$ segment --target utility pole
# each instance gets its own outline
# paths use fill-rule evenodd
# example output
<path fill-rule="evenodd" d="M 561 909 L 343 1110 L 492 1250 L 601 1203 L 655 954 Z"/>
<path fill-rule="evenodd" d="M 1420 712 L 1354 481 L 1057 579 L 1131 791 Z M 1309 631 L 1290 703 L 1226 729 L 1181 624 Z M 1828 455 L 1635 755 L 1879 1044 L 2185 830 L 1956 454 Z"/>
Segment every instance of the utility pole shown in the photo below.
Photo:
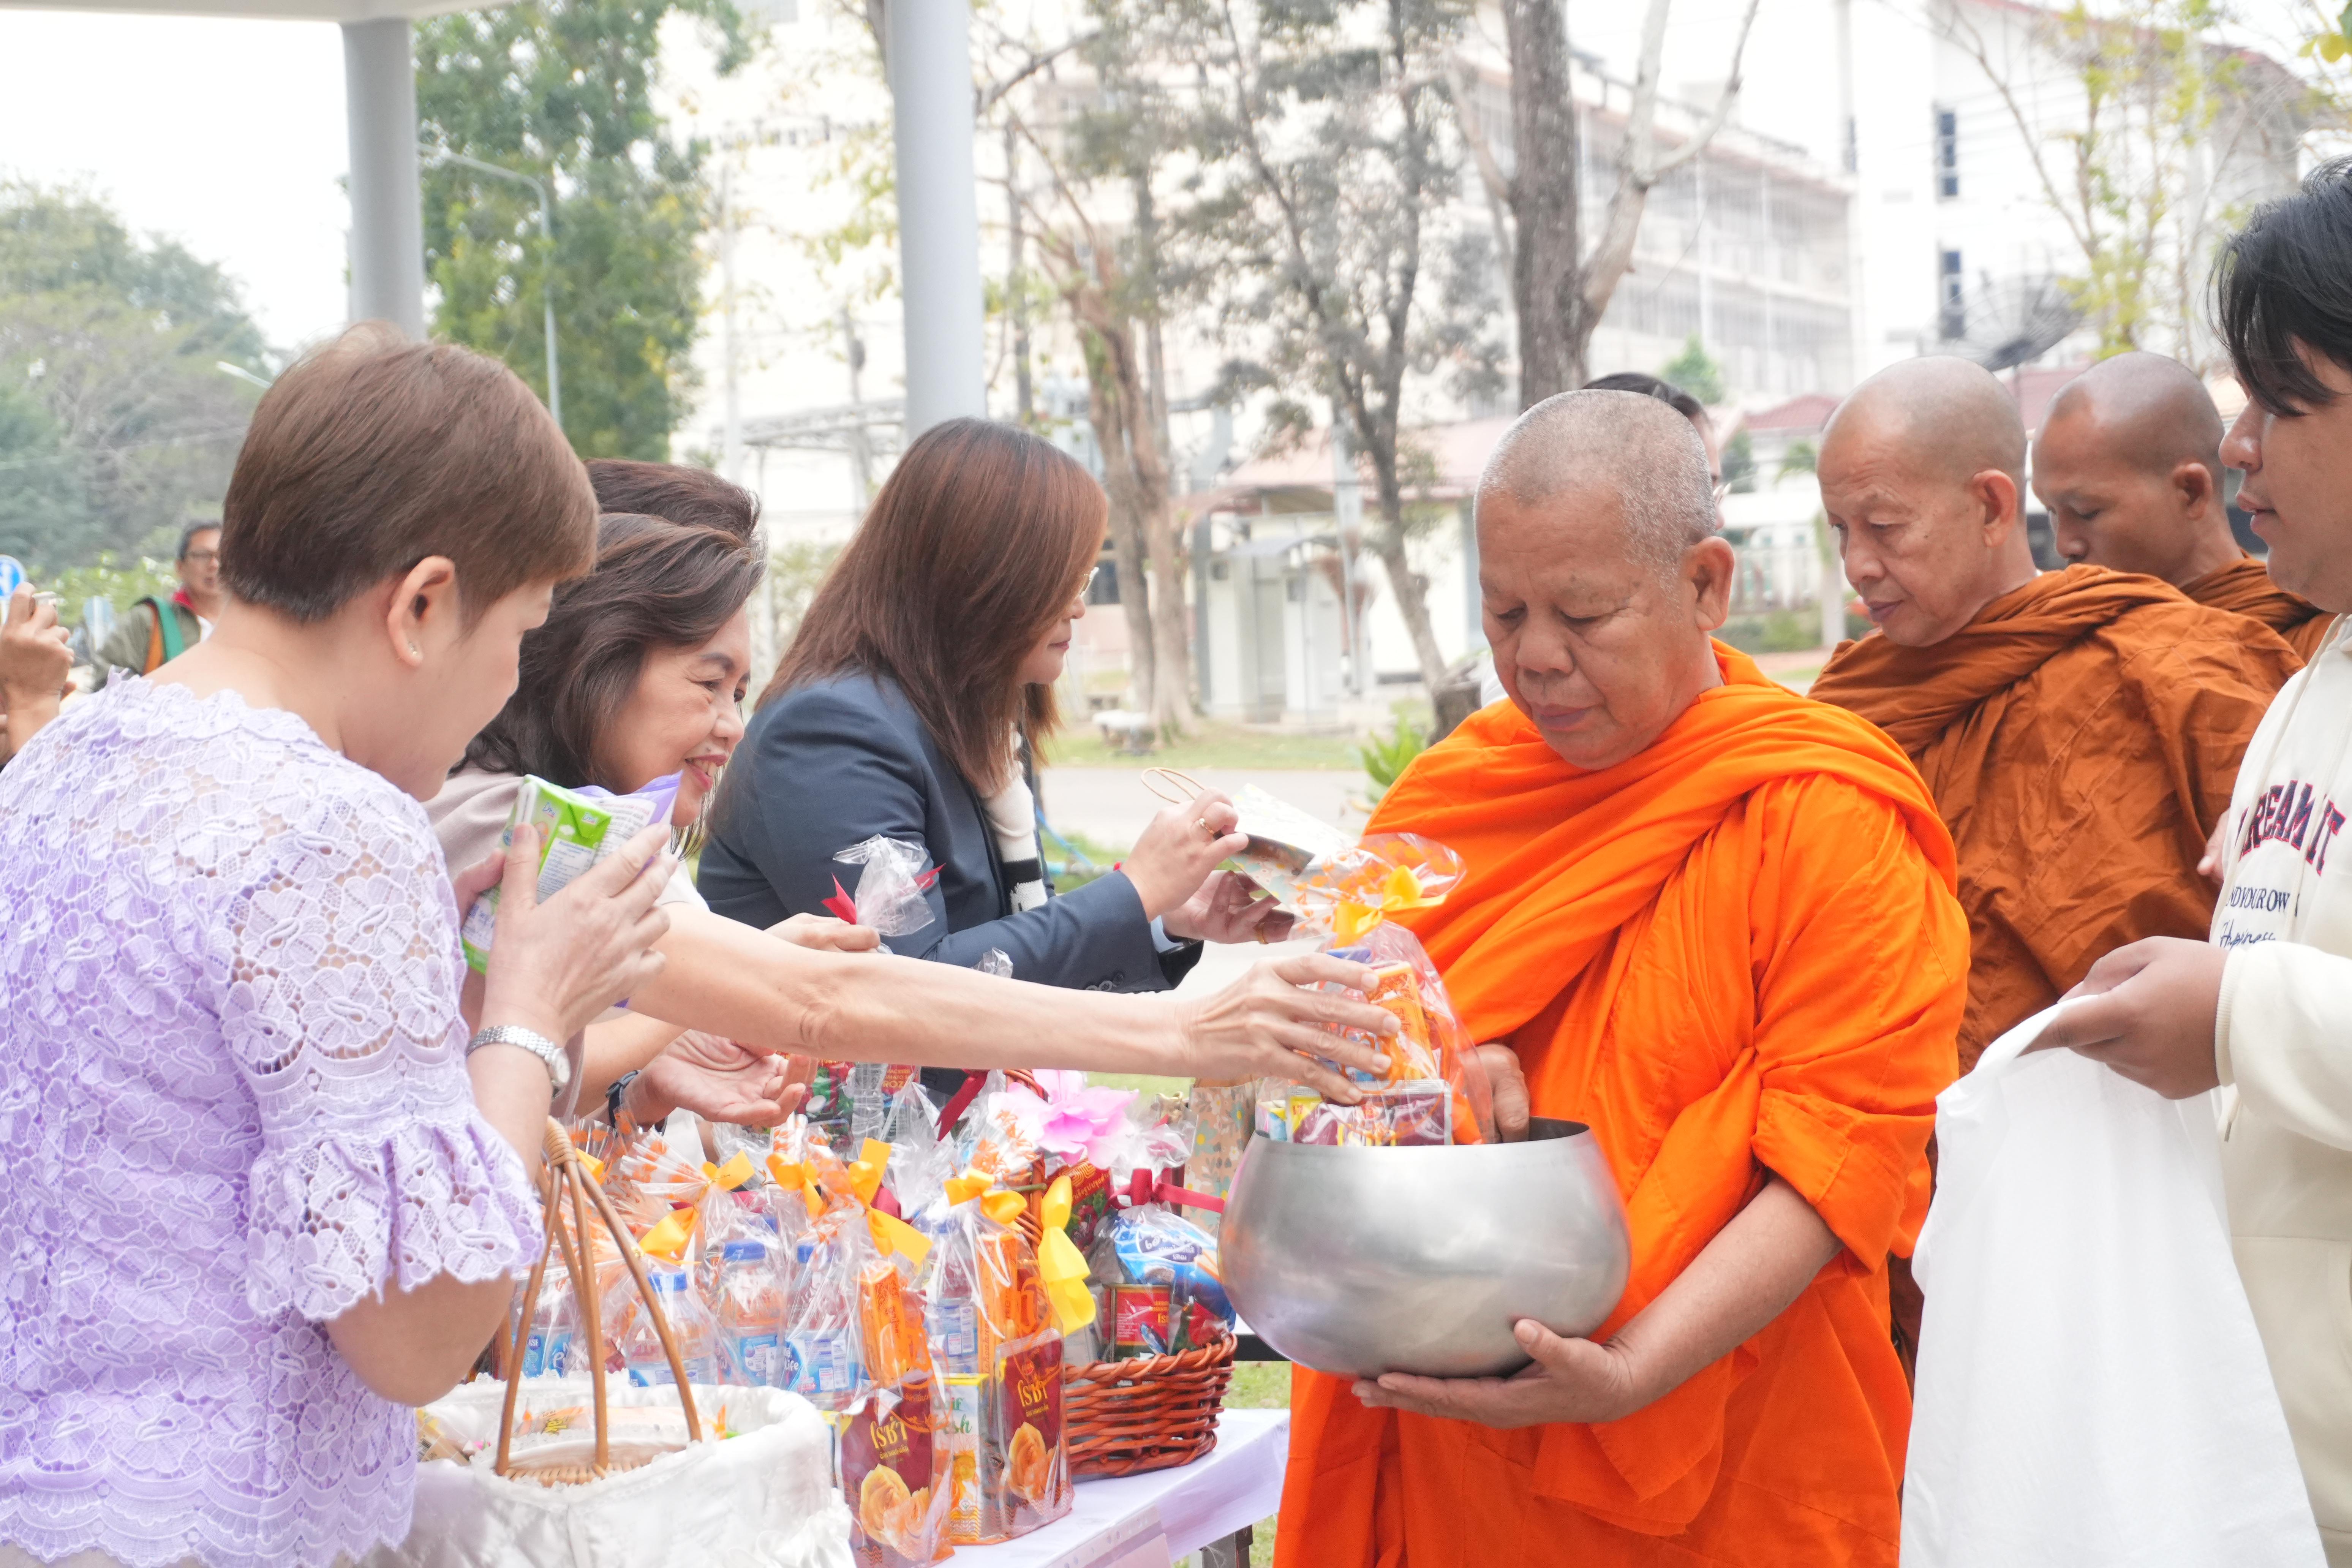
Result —
<path fill-rule="evenodd" d="M 722 287 L 722 307 L 724 414 L 721 472 L 731 482 L 740 483 L 742 447 L 740 390 L 740 366 L 735 256 L 736 231 L 731 196 L 732 147 L 723 148 L 719 178 L 719 254 Z"/>
<path fill-rule="evenodd" d="M 1360 481 L 1347 438 L 1345 423 L 1335 399 L 1330 425 L 1333 468 L 1334 514 L 1341 571 L 1341 626 L 1348 657 L 1346 686 L 1349 696 L 1360 699 L 1365 694 L 1362 619 L 1357 599 L 1357 557 L 1363 539 Z"/>
<path fill-rule="evenodd" d="M 1025 237 L 1019 182 L 1019 146 L 1013 117 L 1008 112 L 1002 131 L 1007 198 L 1008 257 L 1007 292 L 1012 328 L 1017 423 L 1025 429 L 1034 426 L 1034 397 L 1031 338 L 1024 263 Z"/>

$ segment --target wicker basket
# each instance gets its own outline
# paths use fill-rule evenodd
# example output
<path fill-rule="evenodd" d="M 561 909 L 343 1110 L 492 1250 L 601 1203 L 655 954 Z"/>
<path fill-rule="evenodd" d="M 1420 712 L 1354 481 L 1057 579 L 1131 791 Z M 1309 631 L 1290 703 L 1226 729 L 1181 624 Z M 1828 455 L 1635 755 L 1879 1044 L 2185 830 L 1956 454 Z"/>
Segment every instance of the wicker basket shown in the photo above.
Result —
<path fill-rule="evenodd" d="M 614 1240 L 665 1352 L 682 1405 L 688 1442 L 701 1442 L 705 1436 L 682 1360 L 662 1309 L 629 1234 L 596 1182 L 589 1176 L 564 1127 L 551 1119 L 546 1128 L 543 1195 L 547 1246 L 529 1278 L 515 1333 L 502 1359 L 507 1369 L 518 1368 L 549 1263 L 559 1248 L 580 1304 L 593 1396 L 593 1441 L 585 1461 L 518 1462 L 511 1458 L 514 1416 L 522 1379 L 508 1377 L 495 1467 L 497 1475 L 551 1486 L 581 1485 L 648 1463 L 672 1447 L 611 1444 L 606 1395 L 605 1347 L 589 1240 L 592 1210 Z M 568 1195 L 573 1222 L 569 1233 L 561 1222 L 560 1206 Z"/>
<path fill-rule="evenodd" d="M 1101 1362 L 1064 1369 L 1064 1415 L 1072 1476 L 1079 1479 L 1123 1476 L 1189 1464 L 1215 1446 L 1217 1424 L 1232 1373 L 1235 1342 L 1229 1334 L 1213 1346 L 1166 1355 L 1118 1362 Z"/>

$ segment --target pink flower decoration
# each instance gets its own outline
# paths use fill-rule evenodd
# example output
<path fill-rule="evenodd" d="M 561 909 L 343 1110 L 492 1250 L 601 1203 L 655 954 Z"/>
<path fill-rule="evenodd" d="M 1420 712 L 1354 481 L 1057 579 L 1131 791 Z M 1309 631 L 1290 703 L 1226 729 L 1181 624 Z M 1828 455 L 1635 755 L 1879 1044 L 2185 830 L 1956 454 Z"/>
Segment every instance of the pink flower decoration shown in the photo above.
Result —
<path fill-rule="evenodd" d="M 1024 1086 L 1012 1086 L 998 1096 L 995 1108 L 1009 1117 L 1026 1141 L 1033 1141 L 1041 1151 L 1067 1162 L 1081 1160 L 1100 1164 L 1125 1124 L 1127 1110 L 1135 1098 L 1135 1090 L 1089 1087 L 1082 1071 L 1046 1069 L 1034 1073 L 1044 1094 L 1034 1093 Z"/>

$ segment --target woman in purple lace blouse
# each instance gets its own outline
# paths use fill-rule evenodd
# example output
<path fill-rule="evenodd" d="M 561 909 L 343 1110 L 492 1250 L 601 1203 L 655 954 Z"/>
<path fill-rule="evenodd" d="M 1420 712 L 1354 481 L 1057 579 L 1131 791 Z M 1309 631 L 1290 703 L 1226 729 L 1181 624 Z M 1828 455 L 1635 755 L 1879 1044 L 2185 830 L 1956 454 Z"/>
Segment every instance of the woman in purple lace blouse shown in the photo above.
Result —
<path fill-rule="evenodd" d="M 417 1404 L 451 1387 L 505 1317 L 511 1282 L 541 1249 L 531 1173 L 564 1040 L 658 967 L 654 897 L 670 869 L 656 827 L 542 908 L 530 896 L 530 836 L 519 847 L 479 1009 L 480 1034 L 461 1021 L 457 910 L 500 868 L 472 868 L 455 890 L 420 805 L 514 688 L 520 636 L 545 616 L 552 583 L 592 563 L 596 506 L 583 468 L 529 390 L 495 361 L 361 331 L 286 372 L 258 406 L 226 499 L 222 573 L 229 598 L 214 637 L 148 679 L 123 679 L 47 727 L 0 777 L 0 1564 L 326 1568 L 408 1531 Z"/>

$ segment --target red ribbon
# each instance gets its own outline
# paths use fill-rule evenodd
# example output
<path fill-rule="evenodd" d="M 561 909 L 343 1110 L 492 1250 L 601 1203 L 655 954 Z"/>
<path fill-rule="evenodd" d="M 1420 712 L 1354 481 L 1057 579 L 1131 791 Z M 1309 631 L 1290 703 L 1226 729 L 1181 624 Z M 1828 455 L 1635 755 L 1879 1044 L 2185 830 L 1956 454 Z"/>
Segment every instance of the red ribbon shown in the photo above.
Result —
<path fill-rule="evenodd" d="M 855 925 L 859 923 L 854 899 L 842 886 L 836 875 L 834 879 L 835 896 L 821 900 L 821 906 L 846 923 Z M 940 868 L 935 866 L 917 876 L 916 885 L 919 890 L 929 891 L 937 884 Z"/>
<path fill-rule="evenodd" d="M 1188 1189 L 1171 1183 L 1157 1172 L 1139 1169 L 1132 1172 L 1126 1191 L 1114 1190 L 1114 1198 L 1120 1208 L 1130 1208 L 1151 1203 L 1172 1204 L 1199 1208 L 1223 1214 L 1226 1206 L 1224 1199 Z"/>

